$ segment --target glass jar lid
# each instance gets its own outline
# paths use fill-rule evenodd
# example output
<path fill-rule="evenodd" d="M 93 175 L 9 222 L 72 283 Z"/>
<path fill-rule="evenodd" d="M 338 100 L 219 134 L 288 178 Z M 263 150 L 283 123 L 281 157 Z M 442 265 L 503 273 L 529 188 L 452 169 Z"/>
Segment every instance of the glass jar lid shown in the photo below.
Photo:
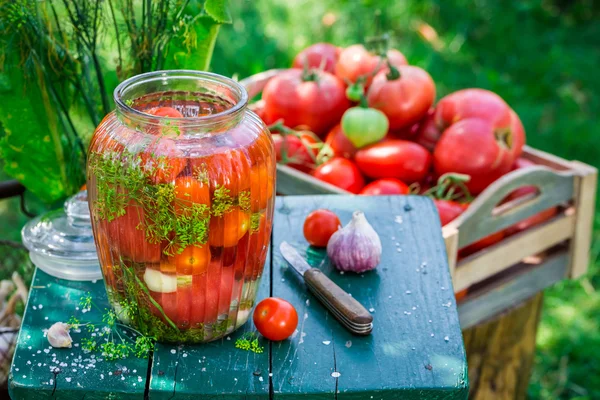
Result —
<path fill-rule="evenodd" d="M 29 251 L 32 262 L 38 267 L 50 275 L 64 279 L 81 281 L 101 279 L 102 276 L 93 236 L 87 198 L 87 191 L 82 191 L 67 200 L 64 206 L 64 210 L 55 210 L 35 218 L 25 225 L 21 232 L 24 245 Z"/>

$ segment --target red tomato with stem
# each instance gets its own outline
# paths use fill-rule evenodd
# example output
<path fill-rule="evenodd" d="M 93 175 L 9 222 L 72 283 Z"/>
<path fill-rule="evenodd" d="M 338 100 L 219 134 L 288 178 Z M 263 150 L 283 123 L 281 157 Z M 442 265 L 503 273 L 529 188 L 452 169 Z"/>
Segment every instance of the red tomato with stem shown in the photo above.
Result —
<path fill-rule="evenodd" d="M 387 57 L 390 64 L 396 67 L 407 65 L 408 65 L 408 62 L 404 54 L 399 51 L 395 49 L 390 49 L 387 53 Z"/>
<path fill-rule="evenodd" d="M 437 127 L 442 131 L 451 125 L 462 120 L 472 118 L 482 119 L 490 122 L 495 129 L 502 129 L 509 128 L 511 121 L 510 108 L 502 98 L 493 92 L 483 89 L 472 88 L 460 90 L 443 97 L 438 103 L 435 110 L 435 122 Z"/>
<path fill-rule="evenodd" d="M 321 247 L 326 247 L 331 236 L 341 227 L 341 223 L 336 214 L 329 210 L 325 209 L 317 209 L 310 213 L 305 220 L 303 227 L 303 232 L 306 239 L 312 246 Z"/>
<path fill-rule="evenodd" d="M 292 67 L 301 69 L 306 68 L 311 68 L 322 69 L 329 73 L 334 73 L 339 51 L 338 50 L 337 46 L 327 43 L 316 43 L 306 48 L 299 53 L 298 53 L 293 62 Z"/>
<path fill-rule="evenodd" d="M 282 118 L 285 125 L 292 128 L 303 125 L 307 126 L 309 130 L 318 135 L 323 135 L 338 122 L 346 109 L 350 107 L 350 102 L 346 97 L 344 83 L 334 75 L 322 71 L 312 70 L 307 73 L 298 69 L 291 69 L 283 72 L 270 80 L 264 88 L 262 98 L 265 103 L 265 114 L 268 119 L 275 121 Z"/>
<path fill-rule="evenodd" d="M 509 171 L 513 161 L 512 156 L 503 139 L 497 136 L 492 123 L 482 119 L 472 118 L 463 120 L 453 124 L 445 130 L 435 148 L 433 157 L 435 170 L 438 175 L 453 172 L 469 175 L 471 179 L 465 184 L 472 194 L 479 194 L 491 183 Z"/>
<path fill-rule="evenodd" d="M 358 149 L 352 144 L 348 138 L 344 133 L 341 128 L 341 124 L 337 124 L 326 136 L 325 142 L 332 150 L 334 155 L 338 157 L 342 157 L 350 159 L 352 158 Z"/>
<path fill-rule="evenodd" d="M 410 189 L 408 185 L 401 181 L 397 179 L 391 178 L 385 178 L 376 180 L 368 184 L 361 190 L 360 195 L 405 195 L 410 193 Z"/>
<path fill-rule="evenodd" d="M 389 78 L 387 69 L 380 72 L 374 78 L 367 95 L 369 106 L 380 110 L 388 117 L 390 130 L 399 130 L 413 125 L 422 119 L 435 101 L 436 90 L 435 85 L 430 75 L 424 70 L 415 66 L 398 66 L 399 78 Z"/>
<path fill-rule="evenodd" d="M 371 81 L 372 77 L 377 70 L 384 65 L 380 62 L 379 58 L 368 52 L 364 46 L 359 44 L 355 44 L 344 49 L 340 52 L 335 69 L 335 74 L 346 83 L 355 83 L 359 77 L 363 76 L 368 79 L 367 84 Z"/>
<path fill-rule="evenodd" d="M 272 135 L 277 162 L 286 165 L 304 172 L 308 172 L 313 169 L 315 165 L 315 161 L 311 155 L 311 151 L 308 143 L 303 142 L 301 139 L 294 135 L 288 135 L 284 136 L 280 134 L 272 134 Z"/>
<path fill-rule="evenodd" d="M 253 321 L 258 331 L 266 338 L 273 341 L 279 341 L 289 338 L 294 332 L 298 323 L 298 316 L 296 311 L 292 304 L 282 299 L 274 297 L 270 297 L 261 301 L 256 307 L 253 314 Z"/>
<path fill-rule="evenodd" d="M 342 158 L 334 158 L 320 165 L 312 174 L 316 178 L 353 193 L 358 193 L 363 187 L 365 183 L 364 179 L 356 165 L 350 160 Z"/>
<path fill-rule="evenodd" d="M 355 155 L 355 162 L 359 169 L 367 176 L 374 179 L 383 178 L 396 178 L 408 184 L 422 180 L 428 174 L 432 160 L 431 154 L 422 146 L 416 143 L 403 140 L 396 139 L 394 140 L 388 140 L 360 149 Z"/>

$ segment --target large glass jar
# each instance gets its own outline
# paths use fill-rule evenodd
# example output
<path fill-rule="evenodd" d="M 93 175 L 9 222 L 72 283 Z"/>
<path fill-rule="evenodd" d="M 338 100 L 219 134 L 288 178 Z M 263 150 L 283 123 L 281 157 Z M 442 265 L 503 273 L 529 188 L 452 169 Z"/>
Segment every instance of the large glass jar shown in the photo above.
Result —
<path fill-rule="evenodd" d="M 144 334 L 166 342 L 197 343 L 220 338 L 246 322 L 254 302 L 267 253 L 271 233 L 275 188 L 275 162 L 272 140 L 266 127 L 258 117 L 246 108 L 248 97 L 244 88 L 233 80 L 215 74 L 193 71 L 158 71 L 132 77 L 118 86 L 114 94 L 117 109 L 104 119 L 95 131 L 89 150 L 87 187 L 95 241 L 109 299 L 119 318 Z"/>

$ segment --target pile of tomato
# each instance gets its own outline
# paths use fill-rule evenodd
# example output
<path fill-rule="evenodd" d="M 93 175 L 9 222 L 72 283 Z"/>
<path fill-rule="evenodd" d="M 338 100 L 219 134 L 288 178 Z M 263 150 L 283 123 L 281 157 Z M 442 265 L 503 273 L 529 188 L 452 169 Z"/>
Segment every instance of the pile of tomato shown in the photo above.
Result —
<path fill-rule="evenodd" d="M 527 166 L 528 161 L 520 157 L 525 143 L 525 130 L 518 115 L 499 95 L 487 90 L 475 88 L 459 90 L 436 101 L 436 87 L 433 79 L 424 69 L 410 64 L 404 55 L 396 49 L 372 52 L 360 43 L 343 48 L 327 43 L 317 43 L 303 50 L 297 55 L 291 68 L 283 71 L 268 81 L 263 91 L 262 99 L 251 106 L 270 127 L 278 161 L 352 193 L 364 195 L 425 194 L 434 198 L 443 226 L 466 211 L 471 200 L 501 176 L 515 169 Z M 506 235 L 540 222 L 543 216 L 534 216 L 535 221 L 527 221 L 506 231 L 495 234 L 462 250 L 460 255 L 464 256 L 500 240 Z M 535 187 L 526 187 L 510 195 L 511 199 L 535 192 Z M 458 196 L 453 183 L 459 183 L 461 190 Z"/>

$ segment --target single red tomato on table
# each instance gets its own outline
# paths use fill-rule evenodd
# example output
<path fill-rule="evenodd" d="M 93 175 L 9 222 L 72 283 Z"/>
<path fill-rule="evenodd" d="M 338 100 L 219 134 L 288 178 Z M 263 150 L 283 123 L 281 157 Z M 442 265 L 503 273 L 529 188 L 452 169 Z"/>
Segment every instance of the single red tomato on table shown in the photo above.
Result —
<path fill-rule="evenodd" d="M 298 324 L 298 316 L 296 311 L 292 304 L 280 298 L 271 297 L 261 301 L 256 307 L 253 314 L 253 321 L 258 331 L 266 338 L 273 341 L 278 341 L 285 340 L 293 334 Z"/>
<path fill-rule="evenodd" d="M 368 184 L 361 190 L 359 194 L 364 195 L 394 195 L 396 194 L 401 195 L 410 194 L 410 187 L 403 182 L 397 179 L 393 178 L 382 178 L 374 181 Z"/>
<path fill-rule="evenodd" d="M 303 227 L 303 232 L 306 239 L 312 246 L 321 247 L 326 247 L 330 238 L 338 229 L 342 225 L 336 214 L 329 210 L 325 209 L 318 209 L 311 212 L 306 218 Z"/>
<path fill-rule="evenodd" d="M 271 79 L 264 88 L 262 98 L 265 103 L 265 116 L 270 120 L 276 121 L 282 118 L 284 125 L 293 128 L 300 126 L 307 126 L 309 130 L 318 135 L 323 135 L 339 121 L 346 109 L 350 107 L 350 103 L 346 96 L 344 83 L 337 77 L 327 72 L 315 70 L 305 71 L 298 69 L 289 69 Z"/>
<path fill-rule="evenodd" d="M 367 176 L 374 179 L 383 178 L 396 178 L 408 184 L 422 180 L 428 174 L 431 164 L 432 158 L 430 153 L 422 146 L 416 143 L 397 139 L 384 141 L 361 149 L 355 154 L 355 162 L 359 169 Z"/>
<path fill-rule="evenodd" d="M 325 71 L 334 74 L 339 51 L 338 47 L 329 43 L 316 43 L 306 48 L 296 55 L 293 61 L 292 67 L 301 69 L 306 68 L 315 68 L 319 69 L 321 68 Z"/>
<path fill-rule="evenodd" d="M 369 106 L 380 110 L 388 117 L 390 130 L 394 131 L 409 127 L 418 122 L 425 116 L 435 100 L 436 91 L 434 82 L 430 75 L 424 70 L 415 66 L 401 66 L 397 67 L 398 76 L 391 76 L 388 69 L 380 71 L 375 77 L 368 91 L 367 97 Z"/>
<path fill-rule="evenodd" d="M 313 171 L 312 175 L 318 179 L 353 193 L 358 193 L 363 187 L 365 183 L 362 175 L 356 165 L 350 160 L 342 158 L 334 158 L 322 164 Z"/>
<path fill-rule="evenodd" d="M 513 162 L 513 158 L 509 148 L 505 145 L 504 141 L 496 135 L 494 125 L 489 121 L 478 118 L 469 118 L 455 123 L 445 130 L 435 148 L 433 155 L 435 172 L 439 175 L 452 172 L 469 175 L 471 179 L 465 183 L 472 194 L 479 194 L 494 181 L 509 171 Z"/>

